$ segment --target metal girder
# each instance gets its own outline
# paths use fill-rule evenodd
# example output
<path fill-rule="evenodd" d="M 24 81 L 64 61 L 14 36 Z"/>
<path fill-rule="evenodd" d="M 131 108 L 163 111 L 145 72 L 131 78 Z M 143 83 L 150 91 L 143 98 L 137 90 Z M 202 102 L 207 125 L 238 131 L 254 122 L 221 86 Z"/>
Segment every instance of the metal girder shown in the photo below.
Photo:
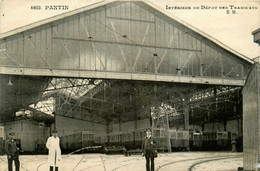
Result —
<path fill-rule="evenodd" d="M 216 93 L 215 95 L 214 88 L 207 89 L 200 91 L 199 91 L 195 93 L 191 96 L 190 100 L 191 104 L 193 102 L 197 103 L 195 102 L 199 101 L 206 101 L 211 98 L 220 98 L 218 97 L 223 96 L 234 92 L 242 88 L 239 87 L 220 87 L 216 89 Z"/>
<path fill-rule="evenodd" d="M 106 16 L 106 18 L 111 19 L 119 20 L 134 21 L 140 22 L 151 23 L 155 23 L 155 21 L 150 21 L 139 19 L 124 18 L 116 17 Z M 150 20 L 152 19 L 153 15 L 151 15 Z"/>
<path fill-rule="evenodd" d="M 65 114 L 66 111 L 62 110 L 57 110 L 59 111 L 56 111 L 55 115 L 68 118 L 73 119 L 75 119 L 79 120 L 88 121 L 93 123 L 97 123 L 106 124 L 106 120 L 96 115 L 84 115 L 83 113 L 83 116 L 81 112 L 80 115 L 72 115 L 71 113 L 67 113 Z"/>
<path fill-rule="evenodd" d="M 167 146 L 168 150 L 168 152 L 171 152 L 171 144 L 170 137 L 169 118 L 168 118 L 170 113 L 167 111 L 165 111 L 159 109 L 156 109 L 151 112 L 152 122 L 152 132 L 153 136 L 157 136 L 155 135 L 155 131 L 159 128 L 161 132 L 162 130 L 164 133 L 164 135 L 167 140 L 168 141 L 164 142 L 164 145 Z M 162 111 L 164 112 L 162 113 L 161 113 Z"/>
<path fill-rule="evenodd" d="M 190 49 L 186 48 L 177 48 L 165 46 L 152 45 L 136 43 L 121 42 L 111 41 L 94 40 L 85 39 L 75 38 L 56 37 L 53 37 L 53 39 L 67 40 L 78 41 L 88 41 L 88 42 L 92 41 L 93 43 L 97 42 L 96 43 L 115 44 L 122 45 L 127 45 L 143 47 L 153 48 L 168 49 L 176 50 L 189 51 L 201 52 L 201 50 Z"/>
<path fill-rule="evenodd" d="M 190 83 L 214 85 L 222 85 L 239 86 L 243 86 L 246 81 L 243 79 L 229 79 L 225 78 L 197 77 L 188 76 L 166 75 L 162 74 L 142 73 L 128 73 L 120 72 L 98 71 L 94 71 L 76 70 L 72 69 L 70 70 L 56 69 L 52 69 L 52 73 L 49 69 L 34 68 L 16 67 L 0 67 L 0 74 L 13 75 L 20 75 L 43 76 L 60 77 L 81 78 L 87 78 L 108 79 L 112 79 L 133 80 L 154 81 L 169 82 L 186 83 Z"/>
<path fill-rule="evenodd" d="M 83 96 L 81 96 L 79 100 L 81 105 L 81 103 L 83 103 L 86 98 L 91 98 L 95 99 L 93 97 L 97 94 L 105 88 L 103 87 L 106 87 L 110 85 L 108 84 L 107 83 L 103 81 L 102 83 L 96 86 L 87 93 L 87 95 Z"/>
<path fill-rule="evenodd" d="M 76 108 L 84 108 L 92 110 L 97 111 L 100 113 L 101 110 L 104 110 L 100 108 L 100 104 L 97 108 L 97 109 L 92 107 L 94 105 L 92 101 L 101 103 L 103 107 L 103 103 L 107 103 L 114 104 L 122 106 L 124 106 L 124 105 L 117 102 L 119 101 L 118 99 L 116 103 L 114 102 L 110 102 L 103 98 L 96 98 L 91 95 L 92 94 L 88 95 L 82 96 L 82 98 L 76 99 L 73 100 L 77 102 L 70 102 L 70 99 L 65 98 L 64 100 L 63 96 L 68 97 L 71 95 L 66 95 L 61 92 L 56 92 L 60 95 L 56 97 L 56 100 L 60 101 L 58 100 L 62 99 L 64 102 L 62 104 L 58 104 L 58 106 L 57 106 L 59 110 L 63 109 L 63 106 L 66 105 L 66 104 L 72 106 L 64 112 L 64 116 L 66 113 L 70 113 Z M 88 107 L 82 105 L 83 102 L 87 100 L 92 100 L 89 102 L 92 102 L 91 107 Z M 102 87 L 103 90 L 103 87 L 104 83 L 98 86 L 96 87 Z M 107 107 L 106 110 L 109 110 Z M 100 89 L 98 92 L 101 91 Z M 96 90 L 95 92 L 97 93 Z M 68 102 L 70 103 L 65 103 Z"/>

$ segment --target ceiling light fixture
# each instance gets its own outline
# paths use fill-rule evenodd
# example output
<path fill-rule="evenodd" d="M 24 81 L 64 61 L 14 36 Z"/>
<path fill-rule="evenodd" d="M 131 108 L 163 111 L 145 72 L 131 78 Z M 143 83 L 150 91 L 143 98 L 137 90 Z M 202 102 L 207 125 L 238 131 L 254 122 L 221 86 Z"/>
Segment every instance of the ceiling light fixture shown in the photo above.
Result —
<path fill-rule="evenodd" d="M 14 85 L 13 84 L 11 80 L 11 76 L 9 76 L 9 81 L 7 85 L 10 86 Z"/>

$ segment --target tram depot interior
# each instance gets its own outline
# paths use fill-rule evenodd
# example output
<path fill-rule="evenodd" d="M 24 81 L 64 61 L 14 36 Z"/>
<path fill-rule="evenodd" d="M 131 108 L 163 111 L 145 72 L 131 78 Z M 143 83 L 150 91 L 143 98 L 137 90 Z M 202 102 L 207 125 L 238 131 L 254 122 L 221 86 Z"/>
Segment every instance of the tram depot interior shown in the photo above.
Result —
<path fill-rule="evenodd" d="M 227 47 L 220 42 L 189 25 L 158 9 L 152 3 L 140 1 L 113 1 L 108 3 L 103 2 L 57 16 L 0 35 L 0 141 L 0 153 L 4 155 L 4 147 L 6 136 L 10 132 L 16 132 L 16 138 L 25 154 L 46 154 L 45 142 L 55 127 L 58 131 L 62 153 L 66 154 L 85 147 L 85 152 L 106 153 L 121 153 L 123 149 L 136 154 L 140 153 L 141 144 L 147 128 L 152 128 L 153 135 L 157 138 L 158 153 L 163 153 L 179 151 L 231 151 L 231 141 L 235 139 L 238 153 L 244 151 L 244 166 L 252 167 L 247 159 L 258 161 L 258 153 L 249 152 L 259 149 L 259 132 L 258 127 L 259 123 L 257 107 L 259 99 L 258 93 L 259 67 L 256 62 Z M 260 30 L 254 32 L 255 42 L 259 42 Z"/>

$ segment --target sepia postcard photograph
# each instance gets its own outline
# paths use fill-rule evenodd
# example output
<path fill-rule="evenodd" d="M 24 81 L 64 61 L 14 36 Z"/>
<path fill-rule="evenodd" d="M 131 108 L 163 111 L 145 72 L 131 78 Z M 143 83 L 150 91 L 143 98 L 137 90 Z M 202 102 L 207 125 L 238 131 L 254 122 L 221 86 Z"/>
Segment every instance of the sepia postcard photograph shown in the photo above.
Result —
<path fill-rule="evenodd" d="M 260 171 L 260 0 L 255 0 L 0 0 L 0 171 L 174 171 Z"/>

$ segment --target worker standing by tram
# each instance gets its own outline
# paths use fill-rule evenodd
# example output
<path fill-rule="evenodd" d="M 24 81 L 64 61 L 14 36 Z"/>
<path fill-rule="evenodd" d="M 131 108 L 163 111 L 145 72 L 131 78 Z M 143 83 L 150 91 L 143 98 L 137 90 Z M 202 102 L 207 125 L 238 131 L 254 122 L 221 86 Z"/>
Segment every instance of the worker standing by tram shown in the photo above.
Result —
<path fill-rule="evenodd" d="M 156 142 L 154 138 L 152 136 L 152 132 L 150 128 L 149 127 L 146 131 L 146 137 L 144 137 L 142 144 L 142 156 L 145 156 L 146 162 L 146 171 L 154 171 L 154 158 L 157 157 Z M 150 166 L 151 164 L 151 168 Z"/>
<path fill-rule="evenodd" d="M 7 155 L 8 163 L 8 171 L 12 171 L 13 170 L 12 165 L 14 160 L 15 164 L 16 171 L 19 171 L 20 169 L 19 152 L 22 150 L 18 146 L 17 142 L 14 140 L 15 134 L 16 133 L 9 133 L 9 139 L 7 141 L 5 146 Z"/>
<path fill-rule="evenodd" d="M 53 130 L 52 132 L 52 136 L 48 138 L 46 145 L 46 146 L 49 151 L 48 159 L 48 163 L 50 167 L 50 171 L 54 171 L 53 170 L 55 167 L 55 171 L 58 171 L 58 168 L 60 164 L 61 160 L 61 156 L 60 141 L 59 137 L 57 135 L 57 130 Z"/>

